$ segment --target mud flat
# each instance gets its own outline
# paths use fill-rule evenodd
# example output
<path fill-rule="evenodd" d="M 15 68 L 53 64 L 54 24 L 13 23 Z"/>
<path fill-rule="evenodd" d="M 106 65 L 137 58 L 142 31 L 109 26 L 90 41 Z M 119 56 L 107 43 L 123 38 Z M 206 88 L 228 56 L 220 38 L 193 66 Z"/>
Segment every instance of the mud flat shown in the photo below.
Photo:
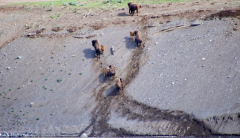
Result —
<path fill-rule="evenodd" d="M 240 54 L 239 39 L 240 15 L 239 8 L 224 10 L 219 12 L 204 10 L 197 13 L 191 10 L 182 11 L 178 14 L 173 13 L 158 15 L 149 14 L 152 7 L 143 9 L 145 13 L 136 17 L 117 17 L 109 21 L 99 20 L 92 23 L 68 26 L 62 22 L 68 18 L 71 12 L 62 15 L 61 19 L 42 21 L 38 21 L 38 17 L 49 13 L 34 11 L 38 13 L 34 19 L 41 23 L 35 23 L 45 29 L 34 27 L 26 30 L 25 22 L 19 23 L 25 27 L 16 30 L 18 25 L 11 26 L 10 31 L 15 29 L 18 33 L 11 35 L 7 33 L 8 27 L 2 29 L 2 38 L 8 38 L 8 42 L 2 39 L 0 53 L 0 73 L 1 77 L 0 92 L 0 121 L 0 134 L 6 136 L 39 136 L 48 137 L 59 136 L 63 137 L 87 135 L 96 137 L 129 136 L 221 136 L 240 136 L 240 123 Z M 99 39 L 100 43 L 107 49 L 100 59 L 95 58 L 95 54 L 91 39 Z M 144 44 L 138 48 L 129 36 L 129 31 L 140 30 Z M 104 78 L 103 69 L 111 64 L 116 67 L 116 76 L 112 78 Z M 116 81 L 120 76 L 123 80 L 123 91 L 117 92 L 115 85 Z M 10 15 L 11 20 L 4 20 L 3 25 L 20 19 Z M 85 20 L 89 21 L 95 21 L 95 14 Z M 113 45 L 116 53 L 112 55 L 110 49 Z M 122 9 L 116 11 L 114 15 L 122 14 Z M 61 28 L 56 27 L 56 22 L 62 25 Z M 9 19 L 4 14 L 2 19 Z M 49 23 L 54 26 L 44 27 Z M 183 18 L 184 12 L 188 18 Z M 197 4 L 193 2 L 188 5 Z"/>

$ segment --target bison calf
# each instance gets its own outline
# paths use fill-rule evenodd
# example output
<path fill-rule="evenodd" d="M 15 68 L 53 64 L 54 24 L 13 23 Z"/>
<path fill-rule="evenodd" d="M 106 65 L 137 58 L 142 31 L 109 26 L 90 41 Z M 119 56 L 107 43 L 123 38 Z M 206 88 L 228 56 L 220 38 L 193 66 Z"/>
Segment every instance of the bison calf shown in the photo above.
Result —
<path fill-rule="evenodd" d="M 135 40 L 135 36 L 134 32 L 131 32 L 130 30 L 130 36 L 133 40 L 134 42 Z"/>
<path fill-rule="evenodd" d="M 133 32 L 135 37 L 135 41 L 137 44 L 138 47 L 140 43 L 141 46 L 142 42 L 142 39 L 141 39 L 139 31 L 136 30 Z"/>
<path fill-rule="evenodd" d="M 120 78 L 119 77 L 116 83 L 116 86 L 117 90 L 121 90 L 122 88 L 122 79 Z"/>

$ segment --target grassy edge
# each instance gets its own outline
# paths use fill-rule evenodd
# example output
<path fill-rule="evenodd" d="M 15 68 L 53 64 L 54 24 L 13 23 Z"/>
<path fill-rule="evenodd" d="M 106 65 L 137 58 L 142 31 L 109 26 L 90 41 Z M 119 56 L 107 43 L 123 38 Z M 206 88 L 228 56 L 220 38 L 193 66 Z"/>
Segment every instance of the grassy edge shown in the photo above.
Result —
<path fill-rule="evenodd" d="M 112 9 L 121 7 L 126 8 L 128 2 L 132 1 L 134 0 L 123 0 L 121 1 L 123 2 L 119 3 L 121 0 L 108 0 L 111 2 L 105 4 L 101 3 L 105 0 L 96 0 L 93 2 L 87 2 L 87 0 L 59 0 L 57 1 L 37 2 L 33 2 L 15 3 L 9 4 L 6 6 L 15 6 L 22 5 L 38 7 L 50 6 L 55 7 L 63 6 L 65 5 L 66 7 L 78 9 L 85 8 L 90 9 L 97 8 L 101 8 Z M 135 0 L 135 3 L 143 5 L 150 4 L 154 4 L 170 2 L 173 3 L 178 2 L 182 2 L 195 1 L 193 0 Z M 72 2 L 77 4 L 76 6 L 70 5 L 68 4 Z M 67 3 L 67 7 L 66 5 Z"/>

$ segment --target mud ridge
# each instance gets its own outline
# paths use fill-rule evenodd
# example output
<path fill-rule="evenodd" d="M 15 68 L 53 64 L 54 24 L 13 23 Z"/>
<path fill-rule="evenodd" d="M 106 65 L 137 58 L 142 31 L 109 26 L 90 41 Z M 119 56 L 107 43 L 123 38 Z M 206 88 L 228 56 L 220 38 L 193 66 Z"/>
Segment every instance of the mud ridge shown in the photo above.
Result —
<path fill-rule="evenodd" d="M 240 8 L 235 8 L 237 9 L 230 9 L 219 11 L 221 12 L 214 13 L 206 17 L 205 20 L 209 19 L 212 20 L 215 18 L 221 19 L 227 17 L 239 17 L 240 19 L 239 15 L 240 17 Z"/>

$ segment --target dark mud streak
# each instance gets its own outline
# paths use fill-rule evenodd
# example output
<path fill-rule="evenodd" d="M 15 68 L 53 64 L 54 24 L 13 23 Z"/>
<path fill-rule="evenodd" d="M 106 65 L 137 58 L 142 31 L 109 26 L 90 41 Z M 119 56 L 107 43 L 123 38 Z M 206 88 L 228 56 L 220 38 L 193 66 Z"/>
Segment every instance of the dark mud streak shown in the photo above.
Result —
<path fill-rule="evenodd" d="M 227 17 L 236 17 L 240 16 L 240 9 L 238 8 L 234 9 L 224 10 L 210 15 L 205 18 L 206 21 L 208 19 L 213 20 L 215 18 L 219 18 L 219 19 Z"/>

